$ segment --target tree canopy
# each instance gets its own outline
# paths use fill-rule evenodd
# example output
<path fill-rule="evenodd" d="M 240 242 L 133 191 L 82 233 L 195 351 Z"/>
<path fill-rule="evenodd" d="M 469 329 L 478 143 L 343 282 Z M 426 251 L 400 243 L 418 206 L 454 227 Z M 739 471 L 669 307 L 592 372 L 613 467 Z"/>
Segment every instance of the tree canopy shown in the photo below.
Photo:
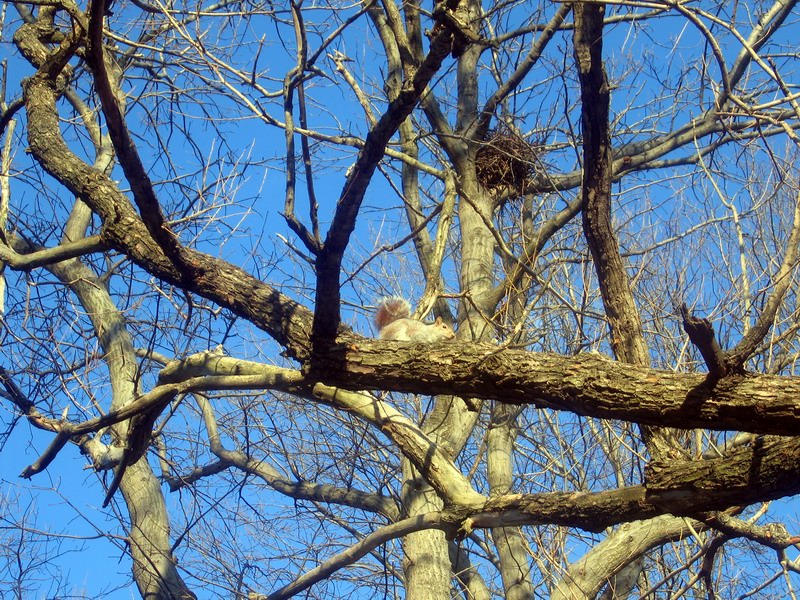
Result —
<path fill-rule="evenodd" d="M 4 4 L 0 115 L 0 384 L 2 472 L 0 590 L 11 597 L 111 597 L 124 588 L 150 598 L 384 597 L 438 599 L 793 597 L 799 581 L 796 495 L 800 494 L 800 340 L 798 319 L 800 65 L 797 3 L 662 0 L 480 3 L 475 0 L 329 2 L 56 0 Z M 418 320 L 440 319 L 457 329 L 455 341 L 380 341 L 373 316 L 386 295 L 407 298 Z M 117 572 L 73 579 L 70 555 L 124 557 Z"/>

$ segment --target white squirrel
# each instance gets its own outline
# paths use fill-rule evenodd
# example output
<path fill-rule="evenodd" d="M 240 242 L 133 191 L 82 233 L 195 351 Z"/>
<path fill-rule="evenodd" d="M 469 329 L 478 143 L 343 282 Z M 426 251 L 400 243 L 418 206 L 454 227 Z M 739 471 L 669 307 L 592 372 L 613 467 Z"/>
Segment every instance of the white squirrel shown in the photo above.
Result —
<path fill-rule="evenodd" d="M 455 339 L 455 332 L 451 326 L 443 322 L 442 317 L 437 317 L 435 323 L 431 324 L 411 318 L 411 306 L 405 299 L 398 297 L 386 297 L 379 302 L 374 320 L 379 332 L 379 337 L 384 340 L 407 341 L 430 343 Z"/>

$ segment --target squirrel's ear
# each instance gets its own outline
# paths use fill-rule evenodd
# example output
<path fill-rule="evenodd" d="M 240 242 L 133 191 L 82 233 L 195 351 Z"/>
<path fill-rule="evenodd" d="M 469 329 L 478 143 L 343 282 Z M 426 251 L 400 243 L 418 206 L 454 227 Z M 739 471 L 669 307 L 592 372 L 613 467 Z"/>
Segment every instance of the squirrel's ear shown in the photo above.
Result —
<path fill-rule="evenodd" d="M 435 324 L 438 325 L 442 324 L 443 322 L 442 316 L 441 318 L 440 316 L 436 318 Z"/>

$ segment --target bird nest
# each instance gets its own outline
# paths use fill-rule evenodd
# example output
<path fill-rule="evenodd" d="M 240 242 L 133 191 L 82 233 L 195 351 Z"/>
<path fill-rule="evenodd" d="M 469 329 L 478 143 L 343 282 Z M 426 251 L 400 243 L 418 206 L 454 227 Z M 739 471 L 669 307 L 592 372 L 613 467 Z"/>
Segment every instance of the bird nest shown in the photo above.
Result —
<path fill-rule="evenodd" d="M 536 156 L 535 146 L 516 135 L 510 132 L 498 131 L 492 131 L 476 154 L 476 171 L 478 179 L 483 186 L 488 189 L 495 189 L 503 187 L 509 187 L 516 192 L 523 193 L 535 170 Z"/>

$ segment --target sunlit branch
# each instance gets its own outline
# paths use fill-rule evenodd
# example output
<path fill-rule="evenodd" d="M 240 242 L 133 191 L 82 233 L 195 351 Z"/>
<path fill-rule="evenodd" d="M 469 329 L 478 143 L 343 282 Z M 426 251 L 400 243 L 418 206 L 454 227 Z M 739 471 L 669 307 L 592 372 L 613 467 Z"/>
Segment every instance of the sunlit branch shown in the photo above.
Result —
<path fill-rule="evenodd" d="M 40 248 L 17 237 L 11 239 L 12 246 L 18 247 L 21 253 L 16 252 L 13 248 L 0 243 L 0 259 L 14 270 L 26 271 L 81 256 L 106 250 L 107 246 L 100 235 L 95 235 L 72 242 L 67 242 L 51 248 Z"/>
<path fill-rule="evenodd" d="M 290 584 L 270 594 L 254 596 L 260 600 L 281 600 L 292 597 L 322 580 L 332 573 L 353 563 L 381 545 L 393 539 L 399 538 L 414 532 L 433 528 L 445 530 L 453 530 L 455 525 L 443 521 L 439 513 L 429 513 L 424 515 L 414 516 L 381 528 L 365 537 L 360 541 L 346 550 L 332 557 L 314 569 L 306 573 Z"/>
<path fill-rule="evenodd" d="M 188 473 L 176 476 L 169 475 L 168 480 L 172 492 L 176 490 L 231 467 L 255 476 L 277 492 L 297 500 L 308 500 L 348 506 L 385 515 L 393 520 L 399 516 L 398 508 L 391 498 L 375 493 L 369 493 L 356 489 L 316 483 L 300 480 L 290 480 L 281 474 L 265 459 L 252 458 L 240 451 L 227 450 L 222 444 L 213 408 L 207 398 L 200 394 L 196 394 L 195 398 L 201 408 L 211 451 L 219 460 L 215 463 L 197 467 Z"/>

